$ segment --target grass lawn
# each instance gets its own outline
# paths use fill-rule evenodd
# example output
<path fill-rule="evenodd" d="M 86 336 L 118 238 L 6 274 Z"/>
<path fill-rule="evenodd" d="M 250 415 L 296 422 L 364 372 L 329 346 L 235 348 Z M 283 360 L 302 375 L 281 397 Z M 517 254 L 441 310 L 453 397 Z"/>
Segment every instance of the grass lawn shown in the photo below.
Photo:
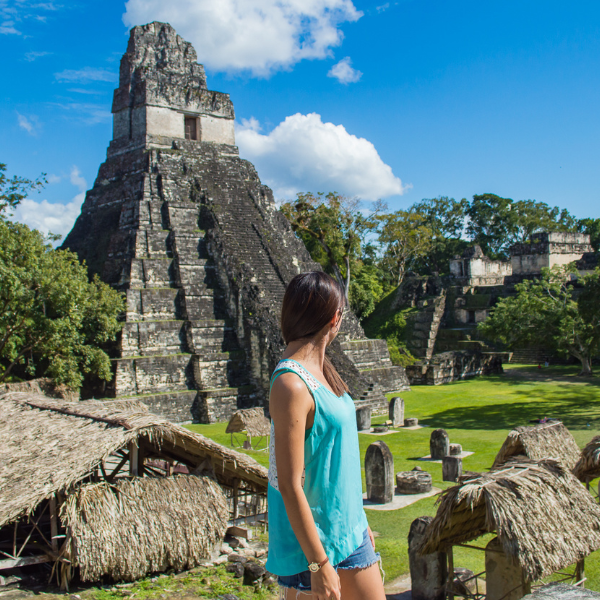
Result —
<path fill-rule="evenodd" d="M 600 435 L 600 378 L 579 378 L 577 366 L 562 366 L 540 369 L 532 366 L 510 365 L 504 375 L 484 377 L 438 386 L 415 386 L 411 391 L 401 394 L 405 401 L 405 416 L 416 417 L 425 428 L 412 431 L 401 431 L 381 437 L 393 454 L 395 471 L 411 470 L 417 463 L 432 474 L 434 486 L 443 489 L 451 485 L 442 481 L 441 464 L 417 462 L 418 458 L 429 454 L 429 437 L 432 429 L 442 427 L 447 430 L 451 442 L 460 443 L 465 451 L 473 451 L 473 455 L 463 459 L 463 470 L 482 471 L 489 469 L 496 454 L 510 429 L 519 425 L 527 425 L 532 418 L 555 417 L 561 419 L 570 430 L 581 448 L 595 435 Z M 419 516 L 435 514 L 435 497 L 422 500 L 408 507 L 393 511 L 366 511 L 372 529 L 378 533 L 377 546 L 382 555 L 386 578 L 390 580 L 408 572 L 407 537 L 411 522 Z M 455 552 L 455 565 L 483 571 L 483 553 L 457 548 Z M 600 550 L 586 560 L 586 587 L 600 591 Z M 192 425 L 188 427 L 224 444 L 230 444 L 230 436 L 224 433 L 225 423 L 209 425 Z M 362 457 L 370 443 L 379 439 L 375 436 L 360 434 L 359 438 Z M 261 464 L 268 466 L 268 456 L 266 452 L 249 451 Z M 373 422 L 383 422 L 387 417 L 374 418 Z M 480 546 L 486 544 L 489 538 L 478 540 Z"/>

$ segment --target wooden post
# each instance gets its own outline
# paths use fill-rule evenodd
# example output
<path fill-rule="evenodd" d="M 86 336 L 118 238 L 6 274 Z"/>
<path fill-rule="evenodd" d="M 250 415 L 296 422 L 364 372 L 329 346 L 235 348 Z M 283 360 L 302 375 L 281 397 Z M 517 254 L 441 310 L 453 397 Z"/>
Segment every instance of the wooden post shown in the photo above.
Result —
<path fill-rule="evenodd" d="M 234 523 L 237 518 L 238 514 L 238 496 L 239 492 L 238 489 L 239 485 L 239 481 L 236 477 L 233 481 L 233 519 Z"/>
<path fill-rule="evenodd" d="M 138 468 L 138 475 L 143 477 L 144 473 L 144 466 L 145 456 L 146 454 L 144 446 L 140 443 L 138 450 L 138 462 L 137 460 Z"/>
<path fill-rule="evenodd" d="M 453 546 L 449 546 L 447 550 L 448 564 L 448 576 L 446 590 L 446 596 L 448 600 L 454 600 L 454 594 L 453 590 L 454 588 L 453 584 L 454 580 L 454 573 L 453 550 Z"/>
<path fill-rule="evenodd" d="M 139 455 L 139 450 L 135 442 L 129 442 L 129 450 L 130 476 L 138 476 L 139 472 L 139 461 L 138 463 Z"/>
<path fill-rule="evenodd" d="M 51 536 L 51 545 L 52 551 L 56 554 L 58 554 L 58 538 L 57 540 L 58 532 L 57 505 L 56 498 L 54 494 L 52 494 L 49 501 L 50 514 Z"/>
<path fill-rule="evenodd" d="M 577 562 L 576 566 L 575 575 L 575 583 L 582 581 L 581 585 L 582 589 L 584 586 L 584 582 L 581 580 L 584 580 L 585 576 L 584 566 L 585 564 L 585 559 L 581 559 L 581 560 Z"/>

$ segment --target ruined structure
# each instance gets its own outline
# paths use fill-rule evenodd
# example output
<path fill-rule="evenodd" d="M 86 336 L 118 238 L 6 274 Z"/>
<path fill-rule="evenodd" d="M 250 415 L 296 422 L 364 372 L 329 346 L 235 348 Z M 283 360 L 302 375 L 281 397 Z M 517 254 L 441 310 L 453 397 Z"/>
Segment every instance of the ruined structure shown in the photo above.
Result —
<path fill-rule="evenodd" d="M 483 252 L 479 245 L 475 245 L 466 249 L 461 256 L 456 256 L 450 262 L 450 273 L 460 284 L 472 286 L 503 285 L 506 276 L 512 275 L 512 264 L 508 261 L 495 261 L 488 258 Z"/>
<path fill-rule="evenodd" d="M 286 284 L 301 271 L 319 269 L 276 206 L 270 188 L 262 185 L 252 164 L 239 158 L 234 136 L 234 108 L 228 94 L 208 90 L 204 70 L 190 44 L 177 35 L 170 25 L 157 22 L 133 28 L 120 68 L 120 82 L 113 99 L 114 129 L 106 160 L 64 245 L 78 254 L 105 281 L 126 293 L 127 307 L 113 384 L 103 393 L 115 397 L 142 397 L 151 410 L 178 422 L 225 420 L 238 408 L 264 405 L 270 376 L 284 346 L 277 321 Z M 359 403 L 387 411 L 384 392 L 408 388 L 404 369 L 391 366 L 385 340 L 367 340 L 355 316 L 348 310 L 339 339 L 332 345 L 330 355 Z"/>

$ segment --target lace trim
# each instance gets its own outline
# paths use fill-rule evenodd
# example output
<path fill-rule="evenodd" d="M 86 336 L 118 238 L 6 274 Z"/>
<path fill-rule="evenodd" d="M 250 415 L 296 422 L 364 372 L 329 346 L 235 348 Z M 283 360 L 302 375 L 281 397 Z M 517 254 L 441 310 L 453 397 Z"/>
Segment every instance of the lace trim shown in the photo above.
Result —
<path fill-rule="evenodd" d="M 307 386 L 313 391 L 319 388 L 322 384 L 308 371 L 301 365 L 291 360 L 281 360 L 278 364 L 274 372 L 275 373 L 280 370 L 284 369 L 291 370 L 303 378 Z"/>
<path fill-rule="evenodd" d="M 279 370 L 286 369 L 294 372 L 301 377 L 312 392 L 316 391 L 322 384 L 303 367 L 294 361 L 290 360 L 281 360 L 278 364 L 274 372 L 275 373 Z M 269 459 L 268 482 L 273 488 L 279 491 L 275 451 L 275 434 L 273 421 L 271 423 L 271 431 L 269 449 Z"/>

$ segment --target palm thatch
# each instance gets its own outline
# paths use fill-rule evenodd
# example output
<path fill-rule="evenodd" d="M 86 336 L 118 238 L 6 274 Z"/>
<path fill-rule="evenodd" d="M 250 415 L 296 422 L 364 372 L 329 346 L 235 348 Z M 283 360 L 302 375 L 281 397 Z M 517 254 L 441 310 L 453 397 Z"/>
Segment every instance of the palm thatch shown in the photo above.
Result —
<path fill-rule="evenodd" d="M 574 475 L 580 480 L 587 483 L 600 476 L 600 436 L 595 436 L 585 447 L 581 452 L 579 459 L 573 469 Z"/>
<path fill-rule="evenodd" d="M 236 480 L 245 482 L 256 491 L 265 492 L 267 487 L 267 470 L 251 458 L 148 412 L 147 407 L 140 402 L 127 400 L 67 402 L 47 398 L 43 396 L 17 392 L 0 395 L 0 500 L 0 527 L 32 512 L 38 504 L 55 492 L 64 492 L 99 469 L 110 455 L 118 451 L 127 451 L 133 445 L 147 456 L 169 457 L 194 469 L 199 467 L 213 471 L 218 482 L 231 487 Z"/>
<path fill-rule="evenodd" d="M 236 433 L 245 431 L 250 437 L 259 436 L 265 436 L 270 434 L 270 421 L 265 416 L 262 408 L 252 408 L 250 409 L 242 409 L 234 412 L 230 419 L 226 429 L 226 433 Z"/>
<path fill-rule="evenodd" d="M 61 519 L 70 529 L 72 540 L 65 557 L 80 569 L 81 580 L 95 581 L 108 574 L 115 580 L 132 581 L 152 572 L 162 571 L 168 568 L 183 569 L 193 568 L 209 555 L 212 548 L 225 535 L 228 515 L 227 502 L 222 490 L 211 478 L 205 476 L 182 475 L 168 478 L 136 478 L 132 480 L 122 480 L 112 485 L 105 482 L 84 485 L 67 498 L 61 509 Z"/>
<path fill-rule="evenodd" d="M 578 561 L 600 547 L 600 508 L 581 484 L 563 464 L 551 459 L 536 461 L 521 459 L 509 461 L 500 469 L 449 488 L 441 495 L 436 516 L 428 526 L 420 552 L 424 554 L 445 550 L 448 546 L 468 542 L 486 533 L 496 532 L 506 554 L 514 558 L 521 566 L 528 581 L 537 580 Z"/>
<path fill-rule="evenodd" d="M 547 458 L 555 458 L 571 470 L 579 458 L 580 451 L 570 431 L 560 421 L 532 426 L 525 426 L 517 427 L 510 432 L 496 457 L 492 469 L 499 467 L 510 459 L 517 457 L 524 457 L 534 460 L 539 460 Z"/>

